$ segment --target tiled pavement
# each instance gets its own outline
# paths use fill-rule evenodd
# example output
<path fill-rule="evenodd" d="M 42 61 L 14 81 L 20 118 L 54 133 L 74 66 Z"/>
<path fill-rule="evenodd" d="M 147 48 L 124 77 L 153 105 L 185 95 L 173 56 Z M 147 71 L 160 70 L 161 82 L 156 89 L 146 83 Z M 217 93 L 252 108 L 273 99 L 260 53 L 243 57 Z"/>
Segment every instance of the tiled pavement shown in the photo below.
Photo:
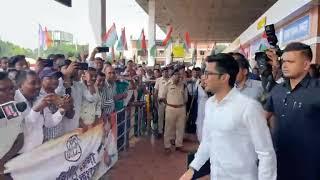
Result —
<path fill-rule="evenodd" d="M 174 152 L 169 155 L 165 155 L 163 147 L 163 139 L 157 140 L 159 139 L 143 137 L 139 139 L 135 139 L 130 148 L 125 152 L 120 153 L 119 161 L 116 164 L 107 174 L 103 179 L 106 180 L 178 180 L 181 175 L 183 174 L 186 169 L 187 154 L 179 152 Z M 195 143 L 189 142 L 185 142 L 185 148 L 191 151 L 196 149 L 198 145 Z M 210 178 L 206 177 L 202 180 L 207 180 Z"/>

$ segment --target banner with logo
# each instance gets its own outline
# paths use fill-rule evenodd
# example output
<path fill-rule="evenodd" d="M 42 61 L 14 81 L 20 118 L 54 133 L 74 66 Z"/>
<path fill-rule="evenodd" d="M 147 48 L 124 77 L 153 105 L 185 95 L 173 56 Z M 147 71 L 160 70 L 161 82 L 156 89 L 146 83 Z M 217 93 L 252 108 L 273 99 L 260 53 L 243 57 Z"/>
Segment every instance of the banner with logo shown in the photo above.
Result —
<path fill-rule="evenodd" d="M 105 121 L 106 123 L 102 123 L 90 128 L 84 133 L 82 129 L 78 129 L 59 138 L 47 142 L 41 145 L 30 152 L 18 156 L 5 164 L 6 169 L 4 173 L 10 173 L 11 177 L 16 180 L 36 179 L 43 180 L 51 180 L 98 179 L 104 174 L 114 165 L 118 158 L 116 141 L 115 139 L 116 135 L 111 121 Z"/>

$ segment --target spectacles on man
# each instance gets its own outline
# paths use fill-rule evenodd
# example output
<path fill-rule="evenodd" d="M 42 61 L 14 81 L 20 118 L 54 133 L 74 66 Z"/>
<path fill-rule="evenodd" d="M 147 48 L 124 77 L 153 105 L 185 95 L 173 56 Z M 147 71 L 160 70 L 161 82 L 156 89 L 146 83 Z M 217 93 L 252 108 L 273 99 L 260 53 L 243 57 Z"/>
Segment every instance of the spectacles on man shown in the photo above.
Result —
<path fill-rule="evenodd" d="M 224 75 L 222 73 L 212 72 L 208 71 L 204 71 L 204 75 L 205 79 L 207 79 L 209 75 L 215 75 L 219 76 Z"/>

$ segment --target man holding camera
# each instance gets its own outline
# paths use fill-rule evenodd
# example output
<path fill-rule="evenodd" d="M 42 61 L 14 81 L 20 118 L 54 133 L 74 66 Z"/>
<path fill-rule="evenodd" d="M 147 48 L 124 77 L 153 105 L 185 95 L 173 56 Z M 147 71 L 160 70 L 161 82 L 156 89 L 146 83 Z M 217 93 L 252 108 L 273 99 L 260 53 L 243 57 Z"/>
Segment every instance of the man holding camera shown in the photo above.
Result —
<path fill-rule="evenodd" d="M 282 57 L 283 61 L 282 68 L 282 73 L 285 78 L 284 82 L 275 86 L 272 90 L 265 106 L 267 113 L 267 119 L 271 119 L 272 115 L 275 119 L 274 128 L 275 145 L 278 163 L 278 180 L 313 180 L 320 179 L 320 167 L 318 163 L 320 162 L 320 139 L 320 123 L 319 119 L 320 115 L 320 80 L 312 79 L 308 73 L 312 59 L 312 51 L 310 46 L 298 42 L 289 44 L 284 50 Z"/>

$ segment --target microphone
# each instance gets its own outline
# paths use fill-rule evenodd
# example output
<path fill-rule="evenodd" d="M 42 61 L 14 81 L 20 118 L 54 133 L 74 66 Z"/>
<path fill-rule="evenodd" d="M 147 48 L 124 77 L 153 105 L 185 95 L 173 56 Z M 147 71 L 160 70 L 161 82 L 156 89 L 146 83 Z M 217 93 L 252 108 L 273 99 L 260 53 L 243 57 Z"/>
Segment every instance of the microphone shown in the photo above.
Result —
<path fill-rule="evenodd" d="M 21 112 L 24 112 L 27 108 L 27 103 L 25 102 L 21 102 L 17 103 L 13 101 L 9 102 L 6 103 L 0 105 L 0 119 L 7 118 L 9 120 L 19 116 Z"/>

